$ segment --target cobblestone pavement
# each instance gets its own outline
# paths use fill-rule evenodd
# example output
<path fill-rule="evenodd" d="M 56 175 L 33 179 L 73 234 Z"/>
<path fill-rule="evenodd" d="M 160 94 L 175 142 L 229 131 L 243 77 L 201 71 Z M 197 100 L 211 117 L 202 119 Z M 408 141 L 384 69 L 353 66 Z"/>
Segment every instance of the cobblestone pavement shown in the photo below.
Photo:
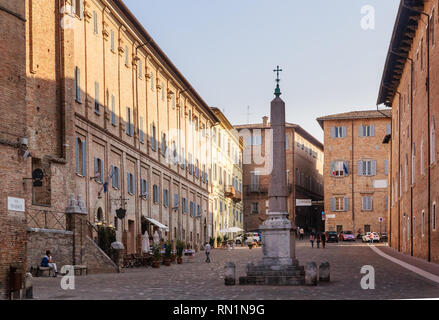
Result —
<path fill-rule="evenodd" d="M 298 241 L 297 246 L 297 256 L 301 265 L 314 260 L 318 265 L 324 261 L 329 261 L 331 268 L 331 283 L 322 283 L 315 287 L 305 287 L 241 286 L 225 286 L 223 276 L 225 262 L 234 261 L 237 265 L 237 277 L 244 275 L 246 264 L 250 261 L 258 261 L 262 255 L 261 248 L 254 249 L 240 248 L 231 251 L 216 249 L 211 252 L 212 263 L 208 264 L 204 262 L 204 253 L 200 252 L 190 261 L 186 256 L 183 265 L 162 266 L 158 269 L 147 268 L 129 269 L 120 274 L 101 274 L 76 277 L 75 282 L 76 289 L 67 291 L 60 289 L 61 278 L 34 278 L 34 295 L 36 299 L 82 299 L 93 300 L 110 299 L 137 300 L 141 299 L 192 300 L 249 300 L 320 299 L 394 299 L 439 298 L 439 286 L 385 259 L 373 252 L 366 244 L 356 243 L 328 244 L 326 249 L 312 249 L 307 241 Z M 375 270 L 376 285 L 374 290 L 362 290 L 360 283 L 363 276 L 360 271 L 363 265 L 372 265 Z"/>

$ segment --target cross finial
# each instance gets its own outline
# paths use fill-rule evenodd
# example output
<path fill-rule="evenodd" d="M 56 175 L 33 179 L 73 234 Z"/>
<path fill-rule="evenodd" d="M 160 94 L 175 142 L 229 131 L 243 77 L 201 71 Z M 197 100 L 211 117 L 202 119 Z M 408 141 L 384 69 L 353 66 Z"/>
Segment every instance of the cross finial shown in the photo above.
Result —
<path fill-rule="evenodd" d="M 276 83 L 277 81 L 276 91 L 275 89 L 275 94 L 278 98 L 281 94 L 281 93 L 279 85 L 280 80 L 279 75 L 279 73 L 283 71 L 278 65 L 277 68 L 272 71 L 277 73 Z"/>

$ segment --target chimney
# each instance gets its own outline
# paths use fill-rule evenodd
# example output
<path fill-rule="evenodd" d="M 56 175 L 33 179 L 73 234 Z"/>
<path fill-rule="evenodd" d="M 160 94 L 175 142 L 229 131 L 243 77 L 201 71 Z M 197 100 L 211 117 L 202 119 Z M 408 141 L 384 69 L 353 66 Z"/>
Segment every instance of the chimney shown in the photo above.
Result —
<path fill-rule="evenodd" d="M 263 126 L 266 127 L 267 127 L 268 123 L 268 119 L 270 119 L 266 116 L 264 116 L 263 119 Z"/>

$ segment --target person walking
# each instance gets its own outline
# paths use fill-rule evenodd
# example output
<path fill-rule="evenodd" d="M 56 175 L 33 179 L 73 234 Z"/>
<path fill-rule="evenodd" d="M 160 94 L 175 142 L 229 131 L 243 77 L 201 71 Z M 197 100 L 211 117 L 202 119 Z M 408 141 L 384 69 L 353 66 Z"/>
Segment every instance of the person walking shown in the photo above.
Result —
<path fill-rule="evenodd" d="M 314 247 L 314 245 L 315 237 L 313 233 L 311 233 L 310 236 L 310 240 L 312 247 L 313 249 Z"/>
<path fill-rule="evenodd" d="M 374 242 L 373 243 L 374 239 L 374 234 L 371 232 L 369 235 L 370 243 L 373 244 Z"/>
<path fill-rule="evenodd" d="M 319 234 L 318 232 L 316 239 L 317 237 L 316 241 L 317 239 L 317 248 L 320 248 L 321 236 L 320 232 Z"/>
<path fill-rule="evenodd" d="M 300 228 L 300 240 L 303 240 L 304 238 L 304 229 L 302 228 Z"/>
<path fill-rule="evenodd" d="M 326 236 L 325 232 L 322 232 L 321 235 L 322 248 L 325 248 L 326 240 Z"/>
<path fill-rule="evenodd" d="M 209 243 L 206 243 L 205 247 L 206 261 L 204 262 L 209 263 L 211 262 L 210 257 L 211 247 Z"/>

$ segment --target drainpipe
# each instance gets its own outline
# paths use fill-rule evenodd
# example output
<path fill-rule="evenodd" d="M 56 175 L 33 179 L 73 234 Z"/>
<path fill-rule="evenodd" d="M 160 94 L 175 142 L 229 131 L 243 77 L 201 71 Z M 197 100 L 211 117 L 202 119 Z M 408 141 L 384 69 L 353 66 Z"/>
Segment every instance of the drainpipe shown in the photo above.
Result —
<path fill-rule="evenodd" d="M 424 11 L 418 10 L 404 4 L 403 2 L 402 6 L 410 10 L 426 16 L 428 20 L 427 23 L 427 33 L 426 37 L 427 41 L 427 77 L 426 81 L 427 97 L 427 112 L 428 142 L 428 180 L 427 184 L 428 192 L 427 210 L 428 214 L 427 216 L 428 222 L 428 261 L 431 262 L 431 207 L 431 170 L 431 134 L 430 113 L 431 115 L 430 106 L 430 28 L 431 16 Z"/>

